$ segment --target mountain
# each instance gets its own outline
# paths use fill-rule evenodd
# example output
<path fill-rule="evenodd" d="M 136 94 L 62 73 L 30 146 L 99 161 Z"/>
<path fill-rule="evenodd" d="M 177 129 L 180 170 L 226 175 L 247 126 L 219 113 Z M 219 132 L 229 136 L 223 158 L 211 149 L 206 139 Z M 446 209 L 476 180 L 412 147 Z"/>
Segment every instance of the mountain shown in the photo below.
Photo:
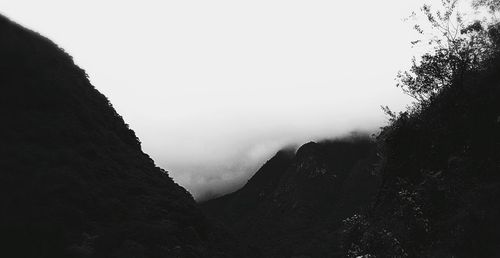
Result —
<path fill-rule="evenodd" d="M 233 193 L 201 204 L 205 212 L 215 220 L 221 221 L 246 242 L 261 252 L 262 257 L 291 257 L 303 255 L 307 257 L 328 257 L 340 251 L 339 247 L 338 230 L 342 224 L 342 220 L 350 216 L 360 208 L 370 202 L 379 185 L 378 177 L 372 174 L 376 159 L 376 145 L 368 136 L 359 136 L 349 139 L 342 139 L 317 143 L 311 142 L 300 147 L 296 152 L 287 149 L 280 151 L 262 166 L 241 189 Z"/>
<path fill-rule="evenodd" d="M 500 24 L 494 24 L 487 30 L 492 42 L 493 53 L 481 63 L 480 70 L 469 69 L 458 74 L 449 87 L 443 88 L 437 95 L 413 109 L 398 115 L 391 124 L 384 128 L 378 138 L 381 148 L 381 160 L 380 171 L 383 183 L 372 208 L 353 216 L 346 221 L 343 237 L 345 256 L 352 257 L 500 257 L 500 62 Z"/>
<path fill-rule="evenodd" d="M 106 98 L 91 85 L 84 71 L 75 65 L 71 57 L 49 40 L 10 21 L 4 17 L 0 17 L 0 114 L 1 118 L 0 135 L 1 139 L 0 156 L 0 256 L 7 257 L 234 257 L 237 243 L 230 241 L 231 237 L 211 226 L 196 205 L 190 194 L 171 179 L 167 172 L 155 166 L 154 162 L 142 152 L 139 140 Z"/>

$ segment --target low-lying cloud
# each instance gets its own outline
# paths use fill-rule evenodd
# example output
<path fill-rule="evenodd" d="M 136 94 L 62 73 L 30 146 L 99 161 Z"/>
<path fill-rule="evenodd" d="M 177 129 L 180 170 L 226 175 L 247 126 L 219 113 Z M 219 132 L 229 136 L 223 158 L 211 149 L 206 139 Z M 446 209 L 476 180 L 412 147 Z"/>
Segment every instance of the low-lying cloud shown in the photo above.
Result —
<path fill-rule="evenodd" d="M 144 150 L 179 183 L 200 199 L 232 191 L 240 186 L 268 159 L 283 146 L 339 136 L 355 130 L 374 130 L 385 123 L 386 119 L 380 109 L 380 105 L 386 105 L 398 111 L 411 101 L 395 87 L 394 78 L 398 71 L 407 67 L 414 52 L 409 43 L 417 35 L 403 19 L 422 4 L 425 0 L 405 1 L 396 0 L 378 1 L 294 1 L 272 0 L 240 1 L 219 0 L 211 1 L 151 1 L 146 4 L 139 1 L 104 1 L 90 0 L 78 3 L 63 1 L 32 1 L 28 4 L 21 0 L 1 3 L 3 14 L 46 36 L 72 55 L 76 63 L 87 72 L 93 85 L 107 97 L 142 141 Z"/>
<path fill-rule="evenodd" d="M 244 130 L 240 131 L 241 137 L 230 137 L 224 134 L 214 135 L 193 141 L 182 139 L 176 141 L 170 140 L 170 144 L 174 144 L 176 148 L 165 148 L 165 151 L 151 150 L 150 153 L 161 153 L 160 157 L 154 157 L 158 164 L 169 171 L 170 175 L 181 185 L 190 191 L 197 200 L 201 201 L 219 196 L 236 190 L 243 186 L 252 175 L 269 159 L 280 149 L 292 147 L 296 148 L 309 141 L 317 141 L 344 136 L 353 130 L 369 131 L 374 132 L 378 127 L 369 122 L 363 127 L 336 126 L 328 125 L 323 128 L 319 127 L 310 121 L 303 121 L 303 124 L 313 126 L 307 130 L 303 128 L 283 128 L 279 130 L 266 130 L 259 132 Z M 261 126 L 266 127 L 272 125 L 269 123 Z"/>

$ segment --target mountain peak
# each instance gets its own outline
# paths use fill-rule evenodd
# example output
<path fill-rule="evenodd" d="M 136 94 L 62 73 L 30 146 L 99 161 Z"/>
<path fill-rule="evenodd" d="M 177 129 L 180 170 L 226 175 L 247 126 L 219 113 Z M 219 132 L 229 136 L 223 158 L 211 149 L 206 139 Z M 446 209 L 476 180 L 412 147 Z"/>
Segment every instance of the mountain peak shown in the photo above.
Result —
<path fill-rule="evenodd" d="M 320 145 L 317 143 L 313 141 L 311 141 L 307 143 L 300 146 L 298 150 L 297 151 L 297 155 L 301 155 L 303 152 L 304 154 L 307 153 L 317 151 L 317 150 Z"/>
<path fill-rule="evenodd" d="M 371 175 L 370 168 L 375 159 L 374 143 L 370 141 L 356 140 L 351 141 L 339 140 L 332 142 L 310 142 L 303 145 L 296 152 L 290 151 L 280 151 L 261 167 L 243 188 L 227 196 L 206 202 L 202 206 L 206 212 L 215 218 L 223 221 L 238 234 L 243 236 L 250 243 L 261 248 L 265 257 L 281 257 L 285 252 L 289 256 L 308 254 L 314 257 L 321 257 L 325 247 L 312 245 L 305 249 L 294 244 L 305 239 L 313 239 L 320 242 L 328 241 L 332 247 L 335 242 L 331 235 L 325 234 L 323 229 L 330 223 L 338 223 L 349 215 L 360 205 L 366 202 L 377 188 L 379 180 Z M 353 199 L 352 205 L 344 205 L 345 199 Z M 353 191 L 359 186 L 362 190 Z"/>

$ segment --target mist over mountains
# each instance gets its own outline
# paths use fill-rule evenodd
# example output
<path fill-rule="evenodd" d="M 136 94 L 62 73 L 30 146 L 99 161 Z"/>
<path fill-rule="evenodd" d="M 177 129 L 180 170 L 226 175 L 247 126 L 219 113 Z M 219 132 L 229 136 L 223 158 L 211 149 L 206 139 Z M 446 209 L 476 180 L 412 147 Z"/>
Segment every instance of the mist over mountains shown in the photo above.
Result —
<path fill-rule="evenodd" d="M 201 207 L 213 218 L 221 221 L 232 229 L 246 242 L 259 248 L 261 257 L 293 257 L 303 255 L 314 257 L 324 257 L 334 254 L 341 255 L 339 229 L 343 219 L 351 215 L 372 200 L 380 184 L 380 178 L 372 173 L 377 161 L 375 142 L 366 135 L 357 135 L 352 137 L 317 143 L 311 142 L 303 145 L 298 149 L 284 149 L 278 152 L 260 168 L 244 186 L 236 192 L 202 203 Z"/>
<path fill-rule="evenodd" d="M 283 137 L 279 135 L 273 137 L 269 137 L 267 141 L 258 136 L 241 142 L 241 148 L 235 147 L 230 151 L 224 153 L 224 157 L 215 150 L 214 158 L 200 163 L 193 161 L 192 162 L 184 161 L 177 166 L 177 162 L 167 165 L 174 174 L 178 167 L 176 181 L 190 191 L 198 202 L 220 196 L 237 190 L 242 187 L 251 176 L 272 156 L 281 149 L 286 149 L 297 150 L 303 142 L 307 142 L 313 139 L 316 141 L 325 141 L 324 137 L 300 137 L 296 135 Z M 368 135 L 371 133 L 361 131 L 346 133 L 338 133 L 337 138 L 346 138 L 357 137 L 360 135 Z M 181 174 L 188 169 L 193 173 Z M 183 175 L 189 177 L 183 179 Z M 203 171 L 198 173 L 195 171 Z M 243 147 L 250 146 L 246 148 Z"/>
<path fill-rule="evenodd" d="M 228 177 L 212 168 L 198 178 L 188 177 L 206 188 L 219 187 L 213 191 L 199 191 L 203 202 L 197 203 L 190 193 L 178 184 L 143 151 L 140 140 L 107 98 L 91 84 L 85 71 L 76 65 L 70 55 L 48 39 L 0 15 L 0 138 L 0 257 L 155 258 L 247 257 L 251 258 L 372 257 L 500 257 L 500 249 L 500 77 L 500 23 L 496 15 L 500 10 L 499 1 L 473 1 L 474 9 L 485 8 L 491 19 L 467 21 L 454 12 L 455 0 L 442 1 L 446 12 L 436 11 L 426 4 L 421 9 L 426 18 L 442 37 L 432 37 L 420 42 L 434 47 L 413 62 L 408 70 L 397 74 L 397 87 L 416 100 L 405 111 L 395 111 L 383 106 L 389 122 L 374 134 L 358 133 L 321 141 L 309 141 L 289 146 L 289 138 L 277 136 L 265 144 L 235 148 L 227 159 L 246 159 L 243 163 L 234 161 L 223 164 L 218 161 L 227 153 L 216 153 L 206 158 L 207 163 L 220 164 L 220 170 L 242 170 Z M 191 162 L 192 170 L 203 169 L 203 162 Z M 253 174 L 243 185 L 237 184 L 248 173 Z M 217 149 L 208 147 L 200 152 L 209 152 Z M 456 22 L 456 27 L 442 27 Z M 424 35 L 422 27 L 415 26 Z M 309 139 L 318 135 L 303 136 Z"/>
<path fill-rule="evenodd" d="M 7 0 L 0 2 L 0 12 L 26 27 L 41 33 L 71 54 L 76 64 L 85 69 L 91 83 L 112 102 L 115 109 L 131 127 L 141 141 L 142 149 L 179 184 L 189 190 L 196 198 L 208 191 L 222 193 L 228 180 L 239 187 L 272 155 L 287 144 L 301 145 L 307 142 L 338 137 L 355 130 L 374 131 L 387 121 L 379 105 L 387 105 L 397 111 L 404 109 L 412 100 L 394 86 L 394 74 L 408 64 L 413 52 L 408 43 L 415 34 L 400 20 L 423 0 L 404 1 L 392 0 L 377 2 L 366 0 L 361 2 L 317 0 L 312 4 L 304 1 L 262 0 L 239 2 L 224 0 L 187 2 L 183 1 L 106 1 L 90 0 L 83 2 L 16 0 Z M 223 177 L 218 184 L 216 177 Z"/>

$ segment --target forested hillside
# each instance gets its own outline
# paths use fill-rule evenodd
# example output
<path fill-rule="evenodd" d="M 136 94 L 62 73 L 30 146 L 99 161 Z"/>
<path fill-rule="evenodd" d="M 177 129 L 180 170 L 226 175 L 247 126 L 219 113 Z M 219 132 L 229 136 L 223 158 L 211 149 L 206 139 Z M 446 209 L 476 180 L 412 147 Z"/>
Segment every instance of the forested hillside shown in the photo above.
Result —
<path fill-rule="evenodd" d="M 415 62 L 410 72 L 404 75 L 401 87 L 419 100 L 408 111 L 397 114 L 389 112 L 392 117 L 392 123 L 384 128 L 378 138 L 382 158 L 380 170 L 383 182 L 381 189 L 371 209 L 353 216 L 345 222 L 343 241 L 345 257 L 500 257 L 500 170 L 500 87 L 499 24 L 494 20 L 489 23 L 481 21 L 461 25 L 457 34 L 444 34 L 446 43 L 437 45 L 433 52 L 426 54 L 420 62 Z M 438 17 L 428 6 L 424 11 L 435 26 L 454 21 L 444 16 Z M 488 5 L 491 12 L 497 12 L 498 1 L 476 1 L 478 5 Z"/>
<path fill-rule="evenodd" d="M 1 118 L 0 177 L 0 256 L 5 257 L 214 257 L 234 256 L 235 243 L 231 242 L 227 236 L 217 235 L 199 210 L 190 194 L 172 181 L 167 172 L 157 167 L 149 157 L 141 151 L 140 143 L 135 134 L 115 111 L 109 101 L 90 84 L 84 71 L 75 65 L 71 57 L 49 40 L 10 21 L 4 17 L 0 17 L 0 114 Z"/>
<path fill-rule="evenodd" d="M 149 257 L 383 257 L 500 257 L 500 24 L 498 19 L 500 2 L 496 0 L 474 0 L 473 7 L 489 14 L 483 19 L 467 20 L 456 9 L 457 0 L 442 0 L 444 11 L 437 11 L 426 4 L 421 10 L 430 26 L 414 25 L 415 30 L 424 37 L 428 28 L 436 32 L 434 36 L 412 42 L 425 45 L 428 52 L 414 59 L 409 69 L 397 75 L 398 86 L 415 101 L 403 112 L 394 112 L 383 106 L 390 121 L 373 136 L 355 134 L 350 137 L 304 144 L 297 150 L 284 148 L 268 161 L 236 192 L 199 204 L 142 150 L 140 141 L 105 97 L 91 85 L 85 72 L 75 64 L 70 56 L 49 40 L 0 16 L 0 228 L 0 257 Z"/>
<path fill-rule="evenodd" d="M 338 231 L 344 219 L 352 215 L 368 203 L 377 191 L 379 183 L 378 177 L 372 174 L 376 161 L 375 143 L 366 135 L 317 143 L 311 142 L 300 147 L 296 153 L 292 150 L 285 149 L 279 152 L 259 169 L 243 188 L 231 194 L 203 203 L 202 208 L 214 219 L 222 222 L 244 241 L 255 249 L 255 255 L 259 254 L 263 257 L 292 257 L 302 255 L 309 257 L 327 257 L 340 253 Z"/>

